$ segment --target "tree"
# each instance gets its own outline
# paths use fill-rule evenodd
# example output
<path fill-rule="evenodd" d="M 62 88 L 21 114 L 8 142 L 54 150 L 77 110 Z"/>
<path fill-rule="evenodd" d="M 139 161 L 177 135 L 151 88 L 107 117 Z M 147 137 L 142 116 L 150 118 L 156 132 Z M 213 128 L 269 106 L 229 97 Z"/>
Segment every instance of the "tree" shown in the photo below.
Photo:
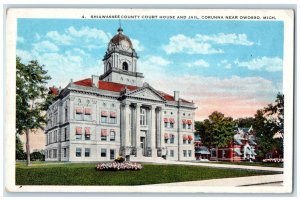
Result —
<path fill-rule="evenodd" d="M 24 152 L 23 145 L 18 135 L 16 135 L 16 159 L 19 160 L 24 160 L 25 158 Z"/>
<path fill-rule="evenodd" d="M 257 140 L 259 148 L 258 153 L 258 157 L 264 158 L 269 151 L 274 150 L 278 150 L 281 155 L 283 152 L 283 139 L 275 139 L 273 138 L 276 133 L 280 133 L 283 138 L 284 134 L 283 132 L 284 124 L 284 95 L 279 93 L 277 96 L 274 104 L 270 104 L 262 110 L 258 110 L 255 116 L 255 119 L 253 127 L 257 132 Z"/>
<path fill-rule="evenodd" d="M 230 117 L 225 117 L 225 115 L 219 112 L 215 111 L 210 115 L 209 114 L 209 118 L 204 120 L 203 122 L 200 122 L 195 125 L 196 130 L 200 133 L 203 145 L 210 147 L 216 147 L 217 150 L 220 147 L 224 147 L 228 146 L 231 141 L 232 141 L 234 133 L 234 123 L 232 118 Z"/>
<path fill-rule="evenodd" d="M 47 89 L 46 87 L 47 81 L 51 79 L 51 77 L 47 75 L 47 71 L 43 69 L 45 65 L 41 65 L 36 61 L 31 61 L 26 65 L 22 63 L 20 58 L 18 56 L 16 59 L 16 124 L 17 134 L 26 134 L 26 144 L 27 166 L 31 166 L 30 159 L 30 143 L 29 134 L 31 130 L 41 128 L 42 130 L 45 123 L 46 123 L 46 119 L 42 112 L 45 108 L 43 102 L 46 96 Z"/>

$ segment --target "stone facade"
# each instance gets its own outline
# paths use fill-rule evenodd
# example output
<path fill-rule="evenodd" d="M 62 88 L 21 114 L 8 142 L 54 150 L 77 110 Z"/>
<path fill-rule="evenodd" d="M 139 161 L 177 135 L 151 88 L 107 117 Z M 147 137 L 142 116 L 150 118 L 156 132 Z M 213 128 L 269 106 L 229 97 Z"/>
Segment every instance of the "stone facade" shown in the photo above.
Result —
<path fill-rule="evenodd" d="M 47 112 L 46 143 L 46 161 L 103 161 L 114 160 L 119 154 L 129 160 L 141 160 L 146 158 L 172 160 L 195 160 L 193 140 L 195 108 L 194 103 L 179 98 L 179 92 L 175 91 L 173 96 L 154 89 L 148 84 L 143 82 L 143 74 L 137 71 L 137 61 L 138 57 L 129 38 L 122 34 L 123 30 L 119 28 L 117 35 L 113 37 L 109 44 L 103 60 L 105 66 L 103 75 L 69 83 L 62 91 L 51 87 L 50 92 L 57 94 L 56 101 L 50 106 Z"/>

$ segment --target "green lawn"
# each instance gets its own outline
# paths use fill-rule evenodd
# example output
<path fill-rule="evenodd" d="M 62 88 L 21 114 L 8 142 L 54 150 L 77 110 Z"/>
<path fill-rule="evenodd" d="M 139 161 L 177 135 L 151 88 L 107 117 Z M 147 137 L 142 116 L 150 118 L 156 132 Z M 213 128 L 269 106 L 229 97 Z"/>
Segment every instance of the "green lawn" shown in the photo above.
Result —
<path fill-rule="evenodd" d="M 25 164 L 18 163 L 16 166 L 16 185 L 136 185 L 151 184 L 190 181 L 222 178 L 237 177 L 272 174 L 277 174 L 273 172 L 231 169 L 226 169 L 203 167 L 195 166 L 173 165 L 165 165 L 143 164 L 143 169 L 139 171 L 96 171 L 95 164 L 62 164 L 40 163 L 34 164 L 30 167 L 25 167 Z"/>
<path fill-rule="evenodd" d="M 214 161 L 212 162 L 202 162 L 200 163 L 205 163 L 222 164 L 238 165 L 255 166 L 272 167 L 276 167 L 283 168 L 283 163 L 271 163 L 255 162 L 229 162 L 217 161 L 219 162 Z"/>

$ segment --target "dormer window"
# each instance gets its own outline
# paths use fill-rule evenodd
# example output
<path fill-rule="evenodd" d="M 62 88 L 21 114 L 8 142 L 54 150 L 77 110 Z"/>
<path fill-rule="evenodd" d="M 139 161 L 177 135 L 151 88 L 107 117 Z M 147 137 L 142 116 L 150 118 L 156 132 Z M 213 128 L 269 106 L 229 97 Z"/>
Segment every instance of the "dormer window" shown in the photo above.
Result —
<path fill-rule="evenodd" d="M 122 67 L 123 70 L 128 71 L 128 66 L 127 62 L 123 62 Z"/>

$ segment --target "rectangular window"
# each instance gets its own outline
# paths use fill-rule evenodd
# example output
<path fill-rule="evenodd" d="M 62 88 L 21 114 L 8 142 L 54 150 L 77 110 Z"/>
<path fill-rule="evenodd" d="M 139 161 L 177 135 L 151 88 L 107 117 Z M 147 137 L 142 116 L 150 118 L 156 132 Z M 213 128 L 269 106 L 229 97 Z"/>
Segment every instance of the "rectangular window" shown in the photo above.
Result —
<path fill-rule="evenodd" d="M 50 159 L 51 157 L 52 159 L 52 150 L 49 150 L 49 155 L 48 153 Z"/>
<path fill-rule="evenodd" d="M 107 116 L 101 116 L 101 123 L 107 123 Z"/>
<path fill-rule="evenodd" d="M 90 157 L 90 148 L 85 148 L 85 157 Z"/>
<path fill-rule="evenodd" d="M 53 158 L 57 158 L 57 149 L 53 149 Z"/>
<path fill-rule="evenodd" d="M 63 157 L 66 158 L 67 149 L 65 148 L 63 148 Z"/>
<path fill-rule="evenodd" d="M 174 157 L 174 150 L 170 150 L 170 157 Z"/>
<path fill-rule="evenodd" d="M 110 117 L 110 124 L 116 124 L 116 117 Z"/>
<path fill-rule="evenodd" d="M 76 127 L 76 140 L 82 140 L 82 127 Z"/>
<path fill-rule="evenodd" d="M 170 144 L 174 144 L 174 142 L 175 136 L 171 134 L 170 137 Z"/>
<path fill-rule="evenodd" d="M 191 129 L 191 124 L 188 124 L 188 129 Z"/>
<path fill-rule="evenodd" d="M 77 106 L 76 111 L 75 119 L 80 121 L 83 120 L 83 114 L 82 107 L 78 107 Z"/>
<path fill-rule="evenodd" d="M 76 157 L 81 157 L 81 148 L 76 148 Z"/>
<path fill-rule="evenodd" d="M 183 129 L 186 129 L 186 124 L 183 124 Z"/>
<path fill-rule="evenodd" d="M 85 134 L 85 140 L 90 140 L 90 134 Z"/>
<path fill-rule="evenodd" d="M 76 114 L 75 119 L 79 121 L 83 120 L 83 115 L 81 114 Z"/>
<path fill-rule="evenodd" d="M 65 126 L 64 131 L 64 139 L 66 142 L 67 138 L 67 128 Z"/>
<path fill-rule="evenodd" d="M 185 150 L 183 150 L 183 157 L 187 157 L 187 151 Z"/>
<path fill-rule="evenodd" d="M 186 144 L 187 142 L 187 140 L 183 139 L 183 144 Z"/>
<path fill-rule="evenodd" d="M 82 134 L 76 134 L 76 140 L 82 140 Z"/>
<path fill-rule="evenodd" d="M 174 123 L 170 122 L 170 128 L 174 128 Z"/>
<path fill-rule="evenodd" d="M 164 124 L 165 128 L 168 128 L 168 122 L 165 122 Z"/>
<path fill-rule="evenodd" d="M 114 160 L 115 158 L 115 150 L 114 149 L 110 149 L 110 160 Z"/>
<path fill-rule="evenodd" d="M 90 140 L 91 130 L 90 132 L 90 127 L 86 127 L 85 130 L 85 140 Z"/>
<path fill-rule="evenodd" d="M 101 157 L 106 157 L 106 149 L 101 149 Z"/>
<path fill-rule="evenodd" d="M 111 130 L 110 133 L 110 141 L 115 141 L 115 131 Z"/>
<path fill-rule="evenodd" d="M 165 144 L 167 144 L 168 143 L 168 139 L 166 137 L 165 139 Z"/>
<path fill-rule="evenodd" d="M 188 144 L 191 144 L 191 140 L 188 140 Z"/>
<path fill-rule="evenodd" d="M 84 116 L 84 120 L 89 121 L 91 121 L 91 114 L 85 114 Z"/>
<path fill-rule="evenodd" d="M 188 150 L 188 156 L 191 157 L 192 155 L 192 151 L 190 150 Z"/>
<path fill-rule="evenodd" d="M 68 109 L 66 105 L 65 110 L 65 122 L 69 121 L 68 120 Z"/>
<path fill-rule="evenodd" d="M 147 125 L 147 118 L 146 109 L 142 108 L 140 110 L 140 125 L 145 126 Z"/>

